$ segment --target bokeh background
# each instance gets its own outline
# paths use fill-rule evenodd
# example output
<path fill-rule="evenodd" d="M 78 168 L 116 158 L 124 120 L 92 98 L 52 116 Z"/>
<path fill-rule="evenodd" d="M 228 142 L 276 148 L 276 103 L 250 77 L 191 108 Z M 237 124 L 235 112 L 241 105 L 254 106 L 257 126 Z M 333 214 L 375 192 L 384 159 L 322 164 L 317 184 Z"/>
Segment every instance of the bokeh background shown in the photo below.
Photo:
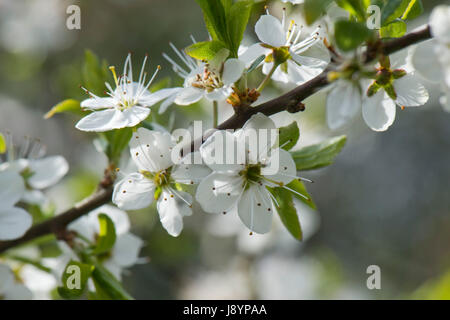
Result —
<path fill-rule="evenodd" d="M 450 114 L 443 111 L 438 100 L 440 95 L 438 86 L 426 82 L 432 97 L 426 106 L 399 111 L 394 125 L 385 133 L 376 133 L 367 128 L 360 115 L 348 127 L 333 133 L 325 126 L 325 95 L 320 92 L 306 101 L 307 111 L 296 114 L 278 114 L 274 118 L 280 126 L 298 120 L 302 135 L 298 147 L 318 142 L 324 138 L 342 134 L 348 134 L 348 144 L 331 168 L 301 174 L 316 181 L 308 187 L 319 209 L 314 212 L 298 203 L 299 216 L 307 239 L 301 243 L 293 239 L 275 216 L 273 231 L 266 236 L 250 235 L 235 217 L 207 215 L 199 210 L 191 217 L 185 218 L 185 229 L 179 238 L 171 238 L 161 226 L 154 208 L 129 213 L 134 224 L 133 232 L 146 240 L 141 256 L 148 257 L 148 262 L 135 266 L 124 277 L 125 286 L 137 299 L 345 299 L 450 298 Z M 149 54 L 152 69 L 161 63 L 163 69 L 158 79 L 171 79 L 173 85 L 179 82 L 160 53 L 170 51 L 169 40 L 179 47 L 188 46 L 191 33 L 198 41 L 207 39 L 200 9 L 193 0 L 114 0 L 92 1 L 42 0 L 0 0 L 0 132 L 8 130 L 17 137 L 28 136 L 39 138 L 47 147 L 47 154 L 64 154 L 71 166 L 69 175 L 48 193 L 55 203 L 55 212 L 61 212 L 93 191 L 102 174 L 107 161 L 94 147 L 92 140 L 95 136 L 77 131 L 74 127 L 77 117 L 69 115 L 59 115 L 44 121 L 43 116 L 53 105 L 66 98 L 84 99 L 84 94 L 78 86 L 83 83 L 82 70 L 85 50 L 89 49 L 111 64 L 121 67 L 128 51 L 134 52 L 134 65 L 138 68 L 145 53 Z M 187 127 L 195 119 L 209 116 L 212 107 L 206 103 L 189 108 L 172 106 L 164 117 L 157 119 L 162 122 L 175 121 L 175 127 Z M 66 9 L 71 3 L 81 6 L 81 30 L 67 30 L 66 25 Z M 368 265 L 379 265 L 382 273 L 382 290 L 367 290 Z M 272 13 L 279 14 L 284 4 L 279 1 L 264 1 L 256 6 L 250 25 L 254 25 L 265 4 L 270 2 Z M 423 1 L 427 11 L 422 18 L 409 25 L 409 30 L 426 22 L 430 8 L 447 1 Z M 287 89 L 274 85 L 264 100 Z M 221 106 L 221 120 L 232 114 L 229 107 Z M 248 28 L 245 41 L 250 43 L 254 38 L 253 29 Z M 301 17 L 294 7 L 287 5 L 289 13 Z"/>

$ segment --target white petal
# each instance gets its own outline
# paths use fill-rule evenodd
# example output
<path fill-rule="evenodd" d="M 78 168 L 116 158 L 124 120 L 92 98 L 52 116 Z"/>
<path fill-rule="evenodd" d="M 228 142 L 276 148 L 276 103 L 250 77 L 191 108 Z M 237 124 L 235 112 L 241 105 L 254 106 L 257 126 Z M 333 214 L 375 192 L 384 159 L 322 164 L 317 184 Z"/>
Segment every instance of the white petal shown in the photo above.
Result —
<path fill-rule="evenodd" d="M 197 88 L 189 87 L 187 87 L 180 91 L 176 99 L 175 98 L 175 103 L 179 105 L 189 105 L 199 101 L 203 96 L 205 91 Z"/>
<path fill-rule="evenodd" d="M 112 258 L 117 265 L 123 268 L 131 267 L 137 263 L 140 251 L 143 245 L 143 241 L 138 237 L 130 233 L 125 233 L 118 237 L 114 246 L 112 254 Z"/>
<path fill-rule="evenodd" d="M 57 183 L 60 179 L 66 175 L 70 167 L 64 157 L 60 156 L 52 156 L 44 158 L 30 161 L 30 168 L 33 174 L 28 180 L 28 182 L 32 188 L 38 189 L 42 189 L 47 188 Z"/>
<path fill-rule="evenodd" d="M 388 129 L 393 123 L 395 119 L 396 110 L 396 106 L 393 100 L 383 93 L 385 92 L 381 90 L 372 97 L 367 97 L 363 100 L 362 113 L 364 119 L 367 124 L 372 130 L 377 131 L 384 131 Z"/>
<path fill-rule="evenodd" d="M 358 86 L 351 82 L 344 80 L 338 80 L 327 98 L 327 121 L 329 128 L 333 130 L 341 127 L 354 117 L 360 109 L 362 104 L 362 99 L 359 86 Z"/>
<path fill-rule="evenodd" d="M 6 291 L 7 293 L 8 289 L 12 287 L 14 283 L 14 275 L 12 271 L 7 265 L 1 264 L 0 265 L 0 295 L 3 295 Z"/>
<path fill-rule="evenodd" d="M 180 198 L 174 193 L 168 190 L 164 189 L 157 203 L 157 208 L 160 218 L 161 222 L 163 226 L 171 236 L 177 237 L 181 232 L 183 228 L 183 216 L 188 216 L 192 214 L 191 203 L 192 205 L 192 196 L 185 192 L 177 191 L 177 193 L 186 200 L 184 201 Z"/>
<path fill-rule="evenodd" d="M 188 155 L 180 161 L 180 163 L 172 168 L 171 176 L 175 181 L 179 183 L 186 184 L 198 183 L 212 172 L 206 165 L 202 164 L 195 164 L 195 159 L 201 157 L 200 152 L 195 152 Z M 193 161 L 190 160 L 193 159 Z"/>
<path fill-rule="evenodd" d="M 235 206 L 238 199 L 243 189 L 243 180 L 239 175 L 235 176 L 226 175 L 218 173 L 212 173 L 203 180 L 198 186 L 196 194 L 196 199 L 205 212 L 214 213 L 227 213 L 231 208 Z"/>
<path fill-rule="evenodd" d="M 273 204 L 270 198 L 268 190 L 263 186 L 251 185 L 243 194 L 240 200 L 237 208 L 240 219 L 251 231 L 261 234 L 269 232 L 272 224 L 272 215 L 275 209 Z"/>
<path fill-rule="evenodd" d="M 24 235 L 27 230 L 31 227 L 32 223 L 32 219 L 30 215 L 24 210 L 20 208 L 13 207 L 11 208 L 0 208 L 0 240 L 11 240 L 16 239 Z"/>
<path fill-rule="evenodd" d="M 178 89 L 174 94 L 170 96 L 163 102 L 161 104 L 159 108 L 158 113 L 160 114 L 164 113 L 167 109 L 169 107 L 174 103 L 176 99 L 178 94 L 182 89 L 183 88 L 176 88 Z"/>
<path fill-rule="evenodd" d="M 245 152 L 247 150 L 239 150 L 236 152 L 231 152 L 235 150 L 236 146 L 239 146 L 235 135 L 228 131 L 217 131 L 203 143 L 200 148 L 200 153 L 204 163 L 214 171 L 223 173 L 236 174 L 241 170 L 242 170 L 245 164 L 245 155 L 240 154 L 243 159 L 238 159 L 238 152 Z"/>
<path fill-rule="evenodd" d="M 434 39 L 420 44 L 415 48 L 414 53 L 412 57 L 412 63 L 415 69 L 425 78 L 429 81 L 436 82 L 441 82 L 443 79 L 443 72 L 442 67 L 437 58 L 435 54 L 434 49 L 437 43 Z"/>
<path fill-rule="evenodd" d="M 135 210 L 142 209 L 148 207 L 152 203 L 154 196 L 155 186 L 153 182 L 146 178 L 142 175 L 138 173 L 134 173 L 127 176 L 122 180 L 115 185 L 112 200 L 119 208 L 126 210 Z"/>
<path fill-rule="evenodd" d="M 255 31 L 260 41 L 274 47 L 279 47 L 284 46 L 286 41 L 285 36 L 285 32 L 280 21 L 276 18 L 271 15 L 262 15 L 258 21 L 255 26 Z"/>
<path fill-rule="evenodd" d="M 95 237 L 99 232 L 98 224 L 92 223 L 93 219 L 90 219 L 88 215 L 79 218 L 72 222 L 68 225 L 68 229 L 76 232 L 87 239 L 91 241 L 95 241 Z M 64 249 L 68 249 L 65 246 Z"/>
<path fill-rule="evenodd" d="M 92 211 L 88 215 L 89 219 L 89 223 L 94 226 L 94 229 L 98 231 L 100 228 L 98 217 L 99 214 L 105 214 L 110 217 L 114 224 L 117 236 L 122 235 L 128 233 L 130 226 L 130 221 L 128 216 L 126 212 L 117 208 L 117 207 L 110 205 L 104 205 Z"/>
<path fill-rule="evenodd" d="M 26 190 L 23 195 L 21 199 L 21 201 L 26 202 L 24 203 L 42 206 L 46 204 L 48 200 L 47 198 L 42 191 L 38 190 Z"/>
<path fill-rule="evenodd" d="M 215 89 L 212 91 L 205 94 L 205 96 L 208 100 L 213 101 L 220 101 L 218 102 L 224 101 L 230 96 L 232 92 L 232 88 L 228 86 L 224 86 L 224 87 L 216 89 Z"/>
<path fill-rule="evenodd" d="M 429 96 L 428 92 L 424 86 L 418 81 L 417 77 L 411 74 L 410 74 L 394 81 L 394 87 L 397 94 L 397 99 L 396 101 L 400 106 L 411 107 L 424 105 L 428 100 Z"/>
<path fill-rule="evenodd" d="M 117 105 L 117 101 L 114 99 L 110 97 L 106 97 L 102 98 L 90 98 L 85 100 L 81 102 L 81 106 L 82 108 L 86 108 L 92 110 L 104 109 L 113 108 Z"/>
<path fill-rule="evenodd" d="M 434 8 L 430 17 L 430 24 L 432 35 L 439 41 L 443 43 L 450 44 L 450 6 L 446 5 L 441 5 Z"/>
<path fill-rule="evenodd" d="M 143 106 L 148 106 L 146 107 L 152 106 L 157 103 L 179 92 L 180 88 L 164 88 L 148 95 L 145 99 L 139 99 L 139 104 Z"/>
<path fill-rule="evenodd" d="M 327 62 L 319 59 L 303 56 L 296 55 L 292 55 L 293 60 L 287 60 L 288 66 L 288 75 L 290 79 L 290 82 L 300 85 L 312 79 L 322 73 L 328 64 Z"/>
<path fill-rule="evenodd" d="M 21 198 L 25 190 L 25 187 L 23 179 L 18 173 L 13 171 L 8 170 L 6 171 L 0 172 L 0 208 L 6 208 L 11 207 L 18 202 Z"/>
<path fill-rule="evenodd" d="M 291 154 L 287 151 L 283 149 L 277 149 L 274 152 L 275 155 L 268 159 L 267 165 L 261 169 L 261 174 L 266 177 L 273 181 L 285 184 L 287 184 L 294 180 L 296 176 L 296 166 Z M 280 186 L 270 182 L 264 182 L 270 186 L 275 187 Z"/>
<path fill-rule="evenodd" d="M 242 61 L 238 59 L 232 58 L 234 59 L 229 59 L 225 62 L 224 67 L 222 78 L 223 81 L 225 85 L 231 85 L 240 79 L 244 71 L 245 67 L 245 62 Z"/>
<path fill-rule="evenodd" d="M 172 150 L 175 145 L 171 135 L 169 133 L 149 130 L 144 128 L 139 128 L 134 134 L 129 144 L 131 157 L 139 169 L 155 173 L 168 168 L 173 165 L 172 156 Z"/>
<path fill-rule="evenodd" d="M 18 283 L 14 283 L 5 294 L 4 300 L 31 300 L 32 298 L 32 293 L 28 288 L 23 285 Z"/>
<path fill-rule="evenodd" d="M 125 118 L 120 110 L 112 109 L 106 110 L 93 112 L 80 120 L 76 125 L 76 128 L 82 131 L 91 132 L 103 132 L 126 127 L 128 124 L 127 118 Z"/>
<path fill-rule="evenodd" d="M 260 43 L 256 43 L 258 44 L 254 44 L 248 48 L 239 55 L 239 60 L 243 61 L 245 63 L 245 67 L 248 68 L 251 66 L 256 59 L 263 55 L 265 56 L 270 53 L 270 49 L 262 47 Z"/>

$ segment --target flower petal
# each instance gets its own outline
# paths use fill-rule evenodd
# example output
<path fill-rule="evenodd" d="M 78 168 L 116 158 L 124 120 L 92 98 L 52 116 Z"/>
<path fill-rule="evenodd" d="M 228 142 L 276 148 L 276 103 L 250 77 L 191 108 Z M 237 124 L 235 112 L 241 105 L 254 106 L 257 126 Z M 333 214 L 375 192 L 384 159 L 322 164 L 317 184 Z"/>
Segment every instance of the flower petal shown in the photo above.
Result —
<path fill-rule="evenodd" d="M 139 99 L 139 104 L 143 106 L 148 106 L 146 107 L 152 106 L 161 101 L 179 92 L 181 88 L 165 88 L 150 94 L 143 99 Z"/>
<path fill-rule="evenodd" d="M 8 170 L 0 172 L 0 208 L 6 208 L 14 206 L 21 198 L 25 190 L 25 187 L 23 179 L 18 173 L 13 171 Z"/>
<path fill-rule="evenodd" d="M 245 67 L 248 68 L 252 65 L 257 58 L 263 55 L 265 55 L 265 56 L 270 53 L 270 49 L 262 47 L 260 43 L 256 43 L 258 44 L 254 44 L 243 51 L 239 56 L 239 60 L 243 61 L 245 63 Z"/>
<path fill-rule="evenodd" d="M 98 219 L 98 215 L 102 214 L 106 214 L 110 217 L 114 224 L 117 236 L 122 235 L 128 233 L 130 226 L 130 221 L 127 213 L 121 210 L 114 206 L 110 205 L 104 205 L 92 211 L 88 214 L 89 222 L 94 228 L 97 232 L 100 228 Z"/>
<path fill-rule="evenodd" d="M 192 205 L 192 196 L 185 192 L 177 191 L 177 196 L 175 193 L 168 190 L 164 189 L 157 203 L 157 208 L 160 218 L 161 222 L 163 226 L 170 235 L 176 237 L 180 234 L 183 228 L 183 216 L 188 216 L 192 214 L 191 203 Z M 180 195 L 185 201 L 182 200 L 178 195 Z"/>
<path fill-rule="evenodd" d="M 8 289 L 12 287 L 14 283 L 14 275 L 12 271 L 7 265 L 1 264 L 0 265 L 0 295 L 2 295 L 8 291 Z"/>
<path fill-rule="evenodd" d="M 245 67 L 245 62 L 238 59 L 232 58 L 233 59 L 228 59 L 224 64 L 223 74 L 222 76 L 222 80 L 225 85 L 231 85 L 240 79 L 244 71 Z"/>
<path fill-rule="evenodd" d="M 428 91 L 426 89 L 418 80 L 416 76 L 411 74 L 408 74 L 394 82 L 394 87 L 398 96 L 396 101 L 400 106 L 411 107 L 419 106 L 423 105 L 428 101 L 429 97 Z"/>
<path fill-rule="evenodd" d="M 430 19 L 431 34 L 439 41 L 443 43 L 450 44 L 450 6 L 445 5 L 441 5 L 434 8 L 431 14 Z"/>
<path fill-rule="evenodd" d="M 158 114 L 160 114 L 164 113 L 167 109 L 169 107 L 174 103 L 176 99 L 178 94 L 184 88 L 176 88 L 177 90 L 163 102 L 161 104 L 158 111 Z"/>
<path fill-rule="evenodd" d="M 395 119 L 396 110 L 396 106 L 393 100 L 383 93 L 385 92 L 381 90 L 372 97 L 368 97 L 363 100 L 362 110 L 362 114 L 365 121 L 370 128 L 375 131 L 384 131 L 388 129 L 393 123 Z"/>
<path fill-rule="evenodd" d="M 179 105 L 190 105 L 194 103 L 199 101 L 203 96 L 204 94 L 204 90 L 196 88 L 190 87 L 188 87 L 181 90 L 175 100 L 175 103 Z"/>
<path fill-rule="evenodd" d="M 205 94 L 205 96 L 208 100 L 213 101 L 220 101 L 218 102 L 224 101 L 230 96 L 232 92 L 232 88 L 227 86 L 224 87 L 220 88 L 219 88 Z"/>
<path fill-rule="evenodd" d="M 285 32 L 281 23 L 278 19 L 271 15 L 262 15 L 258 21 L 255 26 L 255 31 L 260 41 L 271 46 L 276 47 L 280 47 L 285 45 Z"/>
<path fill-rule="evenodd" d="M 422 43 L 415 48 L 414 53 L 412 57 L 412 63 L 415 69 L 421 75 L 429 81 L 436 82 L 441 82 L 443 79 L 443 72 L 442 67 L 434 51 L 435 46 L 437 45 L 437 41 L 433 39 Z"/>
<path fill-rule="evenodd" d="M 322 73 L 329 63 L 320 59 L 292 54 L 293 60 L 288 60 L 288 74 L 290 82 L 294 83 L 298 85 L 302 84 L 312 79 Z"/>
<path fill-rule="evenodd" d="M 327 122 L 330 129 L 334 130 L 341 127 L 347 123 L 356 115 L 362 104 L 361 89 L 352 82 L 344 80 L 338 80 L 327 98 Z"/>
<path fill-rule="evenodd" d="M 261 168 L 261 174 L 266 177 L 273 181 L 285 184 L 289 183 L 295 179 L 297 170 L 296 171 L 296 166 L 291 154 L 287 151 L 283 149 L 277 149 L 272 153 L 272 157 L 269 158 L 267 164 Z M 279 185 L 269 182 L 265 182 L 265 184 L 274 187 L 278 187 Z"/>
<path fill-rule="evenodd" d="M 168 168 L 173 165 L 172 156 L 172 150 L 175 145 L 171 135 L 167 132 L 154 131 L 143 128 L 139 128 L 134 134 L 129 144 L 131 156 L 133 160 L 139 169 L 155 173 Z"/>
<path fill-rule="evenodd" d="M 106 109 L 113 108 L 117 105 L 117 101 L 114 99 L 110 97 L 105 97 L 99 98 L 101 97 L 98 97 L 94 98 L 90 98 L 85 100 L 81 102 L 81 108 L 84 108 L 92 110 Z"/>
<path fill-rule="evenodd" d="M 238 210 L 238 214 L 242 222 L 252 231 L 261 234 L 269 232 L 272 224 L 272 215 L 275 209 L 274 205 L 270 199 L 269 191 L 264 186 L 252 185 L 245 191 L 239 201 L 237 209 Z"/>
<path fill-rule="evenodd" d="M 118 237 L 113 249 L 112 256 L 113 261 L 119 266 L 123 268 L 131 267 L 137 263 L 139 257 L 139 253 L 144 243 L 142 239 L 130 233 L 124 233 Z"/>
<path fill-rule="evenodd" d="M 38 189 L 42 189 L 47 188 L 57 183 L 60 179 L 66 175 L 69 169 L 69 166 L 65 158 L 61 156 L 52 156 L 47 158 L 37 159 L 30 162 L 30 168 L 33 173 L 31 177 L 28 180 L 28 182 L 32 188 Z"/>
<path fill-rule="evenodd" d="M 119 182 L 115 185 L 113 194 L 112 199 L 113 203 L 123 210 L 135 210 L 142 209 L 148 207 L 152 203 L 154 196 L 155 186 L 153 182 L 146 178 L 142 174 L 136 173 L 132 173 Z"/>
<path fill-rule="evenodd" d="M 0 240 L 11 240 L 16 239 L 24 235 L 27 230 L 31 227 L 32 223 L 32 217 L 23 209 L 14 207 L 10 208 L 3 208 L 3 206 L 0 210 Z"/>
<path fill-rule="evenodd" d="M 173 167 L 172 169 L 171 176 L 176 182 L 184 184 L 189 184 L 198 183 L 212 172 L 206 165 L 202 164 L 196 164 L 194 163 L 195 159 L 200 158 L 201 160 L 200 152 L 196 152 L 188 155 L 181 160 L 180 164 Z M 194 161 L 190 161 L 192 156 Z"/>
<path fill-rule="evenodd" d="M 196 199 L 204 211 L 210 213 L 227 213 L 231 208 L 235 206 L 238 199 L 243 189 L 243 179 L 238 175 L 232 176 L 214 172 L 202 180 L 197 189 L 196 195 Z"/>
<path fill-rule="evenodd" d="M 120 110 L 112 109 L 106 110 L 93 112 L 83 118 L 76 124 L 76 128 L 82 131 L 91 132 L 103 132 L 126 127 L 129 121 L 125 118 Z"/>

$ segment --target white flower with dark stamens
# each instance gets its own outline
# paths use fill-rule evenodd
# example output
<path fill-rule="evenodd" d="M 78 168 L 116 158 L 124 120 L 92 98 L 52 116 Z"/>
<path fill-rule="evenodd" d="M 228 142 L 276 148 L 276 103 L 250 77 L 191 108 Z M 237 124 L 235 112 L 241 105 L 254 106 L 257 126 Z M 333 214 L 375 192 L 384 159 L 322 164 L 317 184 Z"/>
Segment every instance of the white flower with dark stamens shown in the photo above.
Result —
<path fill-rule="evenodd" d="M 233 84 L 241 78 L 245 68 L 244 62 L 234 58 L 226 60 L 222 65 L 221 61 L 218 66 L 211 64 L 197 61 L 190 57 L 184 52 L 179 50 L 172 44 L 170 44 L 175 53 L 182 63 L 181 65 L 169 56 L 163 53 L 164 58 L 172 64 L 173 69 L 180 77 L 184 79 L 184 86 L 180 88 L 165 89 L 171 92 L 171 96 L 161 105 L 160 112 L 164 112 L 170 104 L 175 103 L 178 105 L 189 105 L 199 101 L 204 97 L 211 101 L 224 101 L 229 97 L 232 92 Z"/>
<path fill-rule="evenodd" d="M 278 66 L 272 75 L 272 79 L 285 83 L 292 83 L 299 85 L 313 78 L 323 72 L 330 60 L 329 53 L 325 50 L 317 50 L 321 54 L 315 57 L 306 55 L 307 50 L 319 46 L 321 39 L 320 32 L 321 28 L 319 27 L 310 35 L 302 39 L 302 26 L 298 26 L 293 20 L 287 26 L 285 10 L 283 13 L 283 18 L 281 22 L 276 18 L 268 13 L 260 18 L 255 27 L 256 34 L 261 42 L 253 45 L 240 55 L 240 59 L 246 62 L 248 68 L 256 59 L 262 55 L 266 56 L 263 66 L 263 73 L 269 75 L 274 67 Z"/>
<path fill-rule="evenodd" d="M 202 180 L 197 189 L 196 198 L 204 211 L 211 213 L 237 213 L 244 224 L 253 232 L 262 234 L 270 231 L 272 222 L 272 215 L 276 208 L 277 204 L 275 199 L 266 187 L 282 187 L 291 191 L 296 192 L 285 186 L 296 178 L 296 167 L 291 154 L 278 146 L 278 132 L 273 121 L 259 112 L 250 118 L 242 128 L 233 134 L 226 131 L 217 131 L 204 143 L 200 149 L 203 160 L 213 171 L 209 176 Z M 235 163 L 224 165 L 216 162 L 212 155 L 222 151 L 216 149 L 229 150 L 223 144 L 217 143 L 216 139 L 225 140 L 231 146 L 245 146 L 246 159 Z M 258 152 L 252 151 L 246 139 L 252 131 L 256 132 L 258 139 Z M 262 128 L 272 133 L 271 137 L 265 141 L 260 138 L 259 132 Z M 277 168 L 276 172 L 272 168 Z M 276 162 L 275 166 L 271 166 Z"/>
<path fill-rule="evenodd" d="M 153 201 L 157 199 L 157 207 L 162 225 L 171 236 L 177 236 L 181 233 L 183 226 L 183 217 L 192 215 L 192 197 L 189 193 L 179 190 L 178 184 L 196 184 L 210 172 L 206 166 L 186 164 L 186 158 L 175 164 L 172 158 L 172 149 L 176 146 L 171 134 L 139 128 L 130 141 L 130 148 L 131 156 L 139 171 L 127 175 L 115 185 L 112 201 L 120 208 L 126 210 L 135 210 L 148 207 Z"/>
<path fill-rule="evenodd" d="M 116 241 L 110 253 L 106 254 L 100 258 L 102 264 L 120 280 L 123 270 L 131 267 L 139 262 L 139 253 L 144 244 L 142 239 L 135 235 L 129 232 L 130 226 L 130 222 L 127 213 L 113 206 L 108 205 L 104 205 L 68 225 L 68 229 L 76 232 L 86 240 L 94 244 L 98 236 L 100 228 L 98 217 L 101 214 L 105 214 L 110 217 L 114 224 L 116 233 Z"/>
<path fill-rule="evenodd" d="M 15 278 L 14 274 L 10 268 L 6 265 L 0 264 L 0 300 L 29 300 L 32 298 L 32 294 L 30 290 L 22 284 L 18 282 Z"/>
<path fill-rule="evenodd" d="M 370 128 L 375 131 L 385 131 L 391 126 L 395 119 L 397 105 L 401 107 L 415 107 L 423 105 L 428 101 L 429 95 L 426 89 L 419 81 L 408 61 L 408 51 L 406 50 L 390 56 L 390 66 L 379 67 L 376 81 L 370 85 L 366 96 L 364 97 L 362 107 L 362 114 L 365 121 Z"/>
<path fill-rule="evenodd" d="M 417 71 L 428 80 L 433 82 L 440 83 L 444 94 L 441 98 L 441 103 L 445 110 L 450 112 L 450 6 L 441 5 L 436 7 L 432 12 L 430 19 L 431 32 L 434 38 L 418 46 L 415 51 L 412 62 Z"/>
<path fill-rule="evenodd" d="M 21 199 L 25 191 L 25 186 L 23 180 L 20 175 L 13 171 L 8 170 L 6 171 L 0 171 L 0 240 L 12 240 L 20 237 L 32 226 L 32 218 L 24 209 L 15 207 L 16 203 Z"/>
<path fill-rule="evenodd" d="M 69 165 L 63 156 L 55 156 L 43 157 L 45 153 L 45 149 L 38 140 L 25 137 L 19 145 L 15 145 L 11 135 L 7 133 L 7 150 L 6 154 L 0 156 L 0 171 L 13 171 L 21 175 L 25 183 L 25 189 L 23 194 L 21 200 L 27 203 L 39 205 L 44 204 L 47 200 L 41 190 L 51 187 L 60 181 L 68 173 Z"/>
<path fill-rule="evenodd" d="M 145 55 L 138 81 L 134 82 L 131 58 L 131 54 L 129 54 L 126 59 L 122 76 L 118 77 L 114 67 L 110 67 L 114 77 L 115 85 L 115 89 L 112 88 L 110 84 L 106 83 L 108 97 L 99 97 L 90 92 L 85 89 L 91 97 L 81 103 L 81 107 L 93 112 L 82 119 L 77 123 L 76 128 L 83 131 L 88 131 L 103 132 L 128 127 L 134 127 L 147 118 L 150 113 L 150 107 L 169 96 L 171 92 L 165 89 L 152 93 L 148 90 L 160 68 L 159 66 L 150 79 L 147 79 L 147 73 L 144 71 L 147 59 Z"/>

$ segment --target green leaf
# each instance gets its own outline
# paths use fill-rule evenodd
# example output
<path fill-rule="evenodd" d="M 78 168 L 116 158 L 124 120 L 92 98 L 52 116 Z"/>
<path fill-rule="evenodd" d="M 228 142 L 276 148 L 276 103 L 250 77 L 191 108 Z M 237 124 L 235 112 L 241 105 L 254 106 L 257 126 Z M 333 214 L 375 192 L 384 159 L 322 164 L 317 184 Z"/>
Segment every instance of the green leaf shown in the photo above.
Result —
<path fill-rule="evenodd" d="M 333 163 L 334 158 L 338 155 L 344 146 L 346 142 L 346 136 L 338 136 L 340 137 L 335 137 L 321 143 L 305 147 L 300 150 L 291 153 L 293 157 L 296 164 L 297 170 L 301 171 L 304 170 L 312 170 L 324 167 L 329 165 Z"/>
<path fill-rule="evenodd" d="M 368 29 L 364 23 L 355 22 L 353 21 L 340 20 L 335 23 L 335 36 L 338 47 L 344 51 L 350 51 L 355 49 L 365 41 L 369 39 L 373 33 Z"/>
<path fill-rule="evenodd" d="M 94 92 L 103 92 L 105 88 L 105 82 L 110 80 L 110 73 L 108 67 L 108 63 L 104 59 L 101 63 L 99 59 L 91 50 L 85 50 L 85 59 L 82 70 L 82 74 L 85 86 L 89 91 Z"/>
<path fill-rule="evenodd" d="M 402 36 L 406 33 L 407 29 L 407 27 L 406 23 L 402 20 L 396 20 L 386 25 L 380 29 L 380 34 L 381 38 L 398 38 Z"/>
<path fill-rule="evenodd" d="M 295 191 L 300 194 L 293 193 L 294 196 L 302 202 L 311 208 L 311 209 L 316 210 L 316 206 L 311 197 L 307 191 L 305 186 L 303 182 L 296 179 L 297 180 L 294 180 L 288 184 L 287 183 L 287 187 Z"/>
<path fill-rule="evenodd" d="M 218 41 L 212 40 L 214 41 L 199 42 L 193 44 L 185 49 L 185 52 L 192 57 L 199 60 L 205 60 L 209 61 L 214 59 L 221 50 L 225 48 L 225 46 L 222 41 Z"/>
<path fill-rule="evenodd" d="M 227 29 L 226 24 L 226 15 L 224 6 L 221 0 L 196 0 L 202 10 L 204 15 L 204 19 L 208 30 L 213 40 L 220 41 L 224 43 L 228 43 Z"/>
<path fill-rule="evenodd" d="M 410 2 L 416 0 L 388 0 L 382 9 L 381 18 L 382 26 L 384 26 L 398 18 L 402 17 L 408 7 Z"/>
<path fill-rule="evenodd" d="M 239 47 L 241 43 L 250 17 L 253 5 L 253 1 L 240 1 L 232 5 L 227 14 L 227 29 L 230 42 L 228 49 L 231 51 L 232 57 L 237 58 L 238 52 Z"/>
<path fill-rule="evenodd" d="M 281 149 L 288 150 L 289 150 L 296 145 L 300 135 L 300 131 L 298 127 L 297 121 L 293 121 L 290 125 L 284 127 L 280 127 L 279 130 L 279 146 L 283 148 Z"/>
<path fill-rule="evenodd" d="M 336 0 L 336 3 L 342 8 L 349 12 L 350 14 L 358 19 L 358 21 L 365 21 L 366 17 L 366 4 L 361 1 L 363 0 Z"/>
<path fill-rule="evenodd" d="M 121 284 L 107 269 L 97 263 L 92 273 L 92 276 L 97 293 L 97 298 L 105 299 L 122 300 L 134 300 L 132 296 L 123 288 Z"/>
<path fill-rule="evenodd" d="M 424 8 L 421 0 L 412 0 L 409 5 L 403 14 L 401 18 L 403 20 L 412 20 L 416 18 L 421 15 L 424 11 Z"/>
<path fill-rule="evenodd" d="M 304 5 L 304 13 L 307 24 L 310 25 L 313 23 L 324 14 L 325 14 L 328 6 L 332 1 L 333 0 L 305 0 Z"/>
<path fill-rule="evenodd" d="M 84 293 L 88 279 L 89 279 L 94 269 L 93 265 L 86 264 L 71 260 L 67 265 L 63 273 L 62 278 L 62 286 L 58 288 L 58 292 L 62 298 L 67 299 L 75 299 L 80 297 Z"/>
<path fill-rule="evenodd" d="M 266 57 L 265 55 L 261 55 L 257 59 L 256 58 L 246 72 L 247 73 L 249 73 L 256 69 L 265 59 Z"/>
<path fill-rule="evenodd" d="M 100 228 L 98 237 L 97 244 L 93 252 L 93 254 L 97 255 L 110 252 L 114 245 L 116 240 L 116 232 L 115 228 L 114 223 L 108 215 L 104 214 L 99 214 L 98 216 L 99 224 Z"/>
<path fill-rule="evenodd" d="M 293 200 L 291 192 L 285 189 L 281 188 L 270 188 L 269 190 L 275 198 L 277 203 L 277 211 L 279 215 L 281 220 L 285 226 L 294 238 L 301 241 L 303 236 L 301 226 Z"/>
<path fill-rule="evenodd" d="M 124 128 L 120 129 L 111 131 L 100 134 L 106 142 L 106 144 L 103 144 L 103 148 L 107 156 L 111 163 L 118 165 L 121 155 L 123 151 L 127 146 L 132 137 L 133 133 L 133 128 Z"/>
<path fill-rule="evenodd" d="M 6 152 L 7 148 L 6 141 L 4 136 L 1 132 L 0 134 L 0 154 L 2 154 Z"/>
<path fill-rule="evenodd" d="M 60 113 L 66 113 L 68 112 L 73 113 L 79 115 L 83 115 L 86 113 L 82 111 L 79 100 L 69 99 L 67 99 L 63 101 L 54 106 L 51 110 L 47 112 L 44 116 L 45 119 L 48 119 L 54 116 L 55 114 Z"/>

